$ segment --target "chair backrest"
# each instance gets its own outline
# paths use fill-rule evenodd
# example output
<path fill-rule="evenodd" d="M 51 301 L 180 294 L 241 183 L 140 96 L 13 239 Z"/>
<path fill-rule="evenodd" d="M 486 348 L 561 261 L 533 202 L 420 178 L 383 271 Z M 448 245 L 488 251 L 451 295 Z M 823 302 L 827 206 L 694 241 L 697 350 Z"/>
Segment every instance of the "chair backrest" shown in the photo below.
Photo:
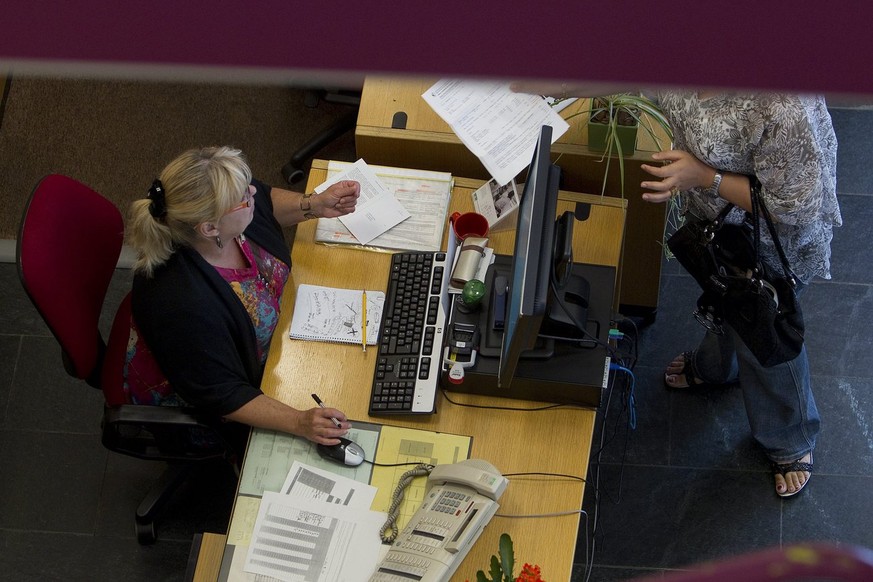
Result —
<path fill-rule="evenodd" d="M 124 370 L 131 327 L 131 293 L 127 293 L 116 312 L 108 340 L 101 371 L 100 386 L 103 391 L 106 402 L 109 406 L 117 406 L 130 403 L 130 399 L 124 388 Z"/>
<path fill-rule="evenodd" d="M 48 175 L 35 186 L 24 212 L 17 242 L 17 261 L 20 279 L 28 295 L 60 344 L 68 373 L 99 388 L 100 368 L 105 346 L 99 328 L 99 320 L 109 283 L 114 273 L 123 242 L 124 228 L 121 214 L 116 206 L 87 186 L 63 175 Z"/>

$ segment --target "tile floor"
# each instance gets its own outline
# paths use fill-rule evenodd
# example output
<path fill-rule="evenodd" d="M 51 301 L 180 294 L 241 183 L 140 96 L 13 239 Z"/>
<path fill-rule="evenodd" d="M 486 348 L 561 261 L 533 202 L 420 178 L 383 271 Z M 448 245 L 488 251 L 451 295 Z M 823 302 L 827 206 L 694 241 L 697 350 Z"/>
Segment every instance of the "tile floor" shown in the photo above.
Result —
<path fill-rule="evenodd" d="M 765 462 L 748 437 L 748 427 L 737 390 L 685 395 L 664 392 L 660 381 L 663 365 L 676 353 L 694 344 L 701 331 L 689 315 L 696 294 L 694 282 L 674 263 L 666 265 L 657 320 L 641 331 L 636 376 L 637 426 L 624 443 L 617 409 L 611 406 L 607 421 L 619 430 L 601 455 L 600 504 L 592 571 L 586 569 L 585 525 L 580 531 L 573 580 L 618 580 L 690 567 L 697 562 L 805 540 L 820 540 L 873 547 L 873 531 L 868 522 L 873 512 L 873 384 L 873 260 L 869 253 L 869 226 L 873 221 L 873 151 L 868 144 L 873 133 L 873 111 L 840 109 L 832 113 L 840 144 L 838 187 L 845 225 L 835 233 L 832 281 L 816 281 L 803 297 L 814 386 L 823 421 L 813 481 L 799 499 L 777 500 Z M 64 375 L 57 345 L 20 288 L 14 264 L 0 264 L 0 471 L 0 580 L 20 581 L 124 579 L 128 581 L 184 580 L 193 534 L 202 531 L 224 531 L 235 484 L 230 474 L 219 467 L 205 470 L 179 494 L 159 528 L 159 542 L 148 548 L 136 544 L 132 512 L 160 467 L 104 451 L 98 438 L 102 395 Z M 130 283 L 129 271 L 118 270 L 106 311 L 110 314 Z M 593 510 L 589 496 L 584 508 Z"/>

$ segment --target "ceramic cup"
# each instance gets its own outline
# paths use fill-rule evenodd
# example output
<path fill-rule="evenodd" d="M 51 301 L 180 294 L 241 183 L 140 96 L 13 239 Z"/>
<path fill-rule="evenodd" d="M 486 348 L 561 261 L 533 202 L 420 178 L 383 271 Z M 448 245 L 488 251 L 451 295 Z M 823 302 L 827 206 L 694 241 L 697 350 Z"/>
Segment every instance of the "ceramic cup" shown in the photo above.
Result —
<path fill-rule="evenodd" d="M 462 213 L 456 212 L 451 215 L 450 220 L 454 232 L 457 239 L 461 241 L 471 236 L 480 237 L 485 237 L 488 233 L 488 221 L 486 217 L 476 212 L 470 212 Z"/>

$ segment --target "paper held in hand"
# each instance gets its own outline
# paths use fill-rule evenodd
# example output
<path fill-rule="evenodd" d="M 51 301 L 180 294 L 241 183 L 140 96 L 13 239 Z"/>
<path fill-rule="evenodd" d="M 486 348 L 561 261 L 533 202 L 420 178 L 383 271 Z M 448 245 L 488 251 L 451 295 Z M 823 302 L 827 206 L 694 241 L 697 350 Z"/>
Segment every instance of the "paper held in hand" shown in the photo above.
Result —
<path fill-rule="evenodd" d="M 437 251 L 441 249 L 448 208 L 452 190 L 452 178 L 451 173 L 373 165 L 368 165 L 380 182 L 386 186 L 411 216 L 370 241 L 362 248 L 373 249 L 391 249 L 413 251 Z M 337 218 L 319 218 L 314 239 L 319 243 L 361 245 L 360 241 Z M 331 182 L 338 176 L 344 173 L 353 165 L 347 162 L 328 161 L 328 177 Z"/>
<path fill-rule="evenodd" d="M 314 189 L 319 196 L 331 185 L 341 180 L 354 180 L 360 183 L 360 195 L 354 212 L 338 218 L 342 223 L 356 238 L 362 244 L 366 244 L 404 220 L 410 217 L 410 213 L 403 207 L 393 194 L 379 179 L 363 160 L 359 159 L 342 173 L 331 178 Z"/>
<path fill-rule="evenodd" d="M 512 92 L 509 82 L 498 82 L 443 79 L 431 86 L 422 96 L 438 115 L 449 125 L 464 145 L 472 152 L 500 185 L 507 184 L 529 165 L 542 125 L 553 127 L 552 144 L 569 129 L 569 125 L 546 101 L 542 96 Z"/>

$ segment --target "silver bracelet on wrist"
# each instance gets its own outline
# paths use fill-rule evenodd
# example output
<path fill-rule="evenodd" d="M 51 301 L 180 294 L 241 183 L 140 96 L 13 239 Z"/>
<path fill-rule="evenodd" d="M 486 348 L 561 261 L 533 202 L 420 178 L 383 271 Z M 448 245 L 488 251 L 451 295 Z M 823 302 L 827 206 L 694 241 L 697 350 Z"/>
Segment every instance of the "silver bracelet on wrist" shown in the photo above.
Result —
<path fill-rule="evenodd" d="M 716 173 L 711 186 L 707 192 L 714 198 L 719 197 L 719 190 L 723 177 L 722 173 L 716 171 Z"/>

